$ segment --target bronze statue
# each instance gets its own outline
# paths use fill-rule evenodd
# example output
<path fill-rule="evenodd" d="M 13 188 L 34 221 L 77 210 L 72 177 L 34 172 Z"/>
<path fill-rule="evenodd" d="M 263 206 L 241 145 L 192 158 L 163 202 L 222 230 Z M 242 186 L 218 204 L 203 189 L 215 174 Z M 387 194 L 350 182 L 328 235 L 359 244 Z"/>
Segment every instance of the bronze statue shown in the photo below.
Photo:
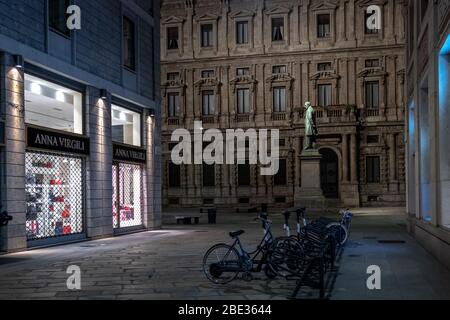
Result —
<path fill-rule="evenodd" d="M 316 119 L 315 111 L 310 102 L 306 102 L 304 106 L 305 110 L 305 131 L 304 150 L 311 150 L 316 148 L 316 143 L 315 145 L 316 138 L 318 134 Z"/>

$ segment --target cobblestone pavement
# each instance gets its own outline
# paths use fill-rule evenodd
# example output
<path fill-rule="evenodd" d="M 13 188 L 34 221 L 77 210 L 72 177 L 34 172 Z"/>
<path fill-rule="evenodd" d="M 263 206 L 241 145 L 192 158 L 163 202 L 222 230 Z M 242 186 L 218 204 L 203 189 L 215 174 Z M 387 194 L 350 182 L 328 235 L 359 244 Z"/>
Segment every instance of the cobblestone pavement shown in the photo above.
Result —
<path fill-rule="evenodd" d="M 16 254 L 0 256 L 0 299 L 240 299 L 285 299 L 294 290 L 294 282 L 285 280 L 267 280 L 263 274 L 255 275 L 255 280 L 250 282 L 239 280 L 225 286 L 219 286 L 209 283 L 201 271 L 202 257 L 208 248 L 216 242 L 229 242 L 228 231 L 245 228 L 246 232 L 242 237 L 243 242 L 251 248 L 263 234 L 258 223 L 252 221 L 253 214 L 219 213 L 217 225 L 180 226 L 168 225 L 162 230 L 30 251 Z M 328 297 L 332 299 L 398 299 L 421 298 L 450 299 L 450 272 L 442 266 L 420 247 L 406 233 L 401 209 L 359 210 L 354 220 L 350 242 L 341 256 L 337 272 L 329 277 Z M 369 291 L 366 287 L 366 267 L 372 264 L 380 265 L 382 272 L 382 291 Z M 68 291 L 66 284 L 67 277 L 66 270 L 71 265 L 80 266 L 82 274 L 82 290 Z M 282 235 L 281 216 L 273 216 L 275 234 Z M 317 291 L 305 290 L 300 297 L 317 297 Z M 382 244 L 379 240 L 402 240 L 406 243 Z"/>

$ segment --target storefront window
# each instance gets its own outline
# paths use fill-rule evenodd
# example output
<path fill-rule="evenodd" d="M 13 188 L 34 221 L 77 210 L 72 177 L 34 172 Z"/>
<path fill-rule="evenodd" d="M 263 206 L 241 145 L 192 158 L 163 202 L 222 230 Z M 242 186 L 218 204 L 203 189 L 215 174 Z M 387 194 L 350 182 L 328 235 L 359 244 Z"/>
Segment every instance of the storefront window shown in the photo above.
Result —
<path fill-rule="evenodd" d="M 82 94 L 59 85 L 27 74 L 25 76 L 25 98 L 26 102 L 25 109 L 25 120 L 27 124 L 36 125 L 48 128 L 79 134 L 83 134 L 82 98 Z"/>
<path fill-rule="evenodd" d="M 79 234 L 83 232 L 83 195 L 82 162 L 81 158 L 54 155 L 44 153 L 26 152 L 26 199 L 27 203 L 26 224 L 27 240 L 35 240 Z"/>
<path fill-rule="evenodd" d="M 121 163 L 113 165 L 113 224 L 114 228 L 125 228 L 137 226 L 141 226 L 143 223 L 143 205 L 142 201 L 143 197 L 143 167 L 140 165 Z"/>
<path fill-rule="evenodd" d="M 141 146 L 141 116 L 140 114 L 118 106 L 112 104 L 112 127 L 113 141 L 136 146 Z"/>

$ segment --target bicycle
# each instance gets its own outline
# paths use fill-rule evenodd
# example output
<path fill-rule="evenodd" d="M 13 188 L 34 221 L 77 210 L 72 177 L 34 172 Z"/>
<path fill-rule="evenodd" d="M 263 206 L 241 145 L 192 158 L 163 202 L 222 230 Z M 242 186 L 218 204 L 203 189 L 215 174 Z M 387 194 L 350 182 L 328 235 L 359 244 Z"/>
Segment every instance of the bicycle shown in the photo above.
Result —
<path fill-rule="evenodd" d="M 272 251 L 269 264 L 277 275 L 283 277 L 287 277 L 295 273 L 298 268 L 302 268 L 302 261 L 306 263 L 312 259 L 322 256 L 326 265 L 332 270 L 334 267 L 334 262 L 336 254 L 336 241 L 332 230 L 328 229 L 324 223 L 315 221 L 308 223 L 305 217 L 306 208 L 300 208 L 296 210 L 287 210 L 282 213 L 284 217 L 284 223 L 283 228 L 286 232 L 286 236 L 276 238 L 272 246 Z M 292 235 L 289 224 L 290 214 L 296 212 L 297 228 L 297 234 Z"/>
<path fill-rule="evenodd" d="M 333 233 L 337 243 L 340 247 L 344 246 L 347 241 L 349 237 L 351 223 L 353 215 L 348 209 L 344 209 L 339 211 L 341 217 L 340 221 L 336 221 L 332 219 L 326 218 L 320 218 L 316 221 L 325 225 L 328 230 Z"/>
<path fill-rule="evenodd" d="M 210 248 L 205 254 L 203 260 L 203 270 L 207 278 L 212 282 L 216 284 L 225 284 L 234 280 L 241 273 L 243 273 L 243 279 L 250 282 L 253 278 L 252 273 L 260 272 L 264 269 L 266 276 L 273 279 L 276 275 L 268 264 L 268 257 L 271 251 L 271 247 L 274 239 L 271 230 L 271 221 L 267 219 L 267 215 L 260 215 L 254 220 L 261 220 L 264 232 L 262 240 L 254 251 L 250 252 L 246 251 L 243 246 L 239 237 L 246 232 L 242 230 L 229 233 L 230 237 L 235 241 L 230 245 L 223 243 L 217 244 Z"/>

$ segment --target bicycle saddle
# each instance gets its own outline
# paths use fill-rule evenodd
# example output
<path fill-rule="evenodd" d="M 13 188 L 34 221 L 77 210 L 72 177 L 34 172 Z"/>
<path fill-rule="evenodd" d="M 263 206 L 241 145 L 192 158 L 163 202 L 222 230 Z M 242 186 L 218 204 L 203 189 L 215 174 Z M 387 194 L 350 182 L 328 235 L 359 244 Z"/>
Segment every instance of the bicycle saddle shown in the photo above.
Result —
<path fill-rule="evenodd" d="M 231 238 L 235 238 L 245 233 L 245 231 L 241 230 L 234 232 L 230 232 L 229 234 Z"/>

